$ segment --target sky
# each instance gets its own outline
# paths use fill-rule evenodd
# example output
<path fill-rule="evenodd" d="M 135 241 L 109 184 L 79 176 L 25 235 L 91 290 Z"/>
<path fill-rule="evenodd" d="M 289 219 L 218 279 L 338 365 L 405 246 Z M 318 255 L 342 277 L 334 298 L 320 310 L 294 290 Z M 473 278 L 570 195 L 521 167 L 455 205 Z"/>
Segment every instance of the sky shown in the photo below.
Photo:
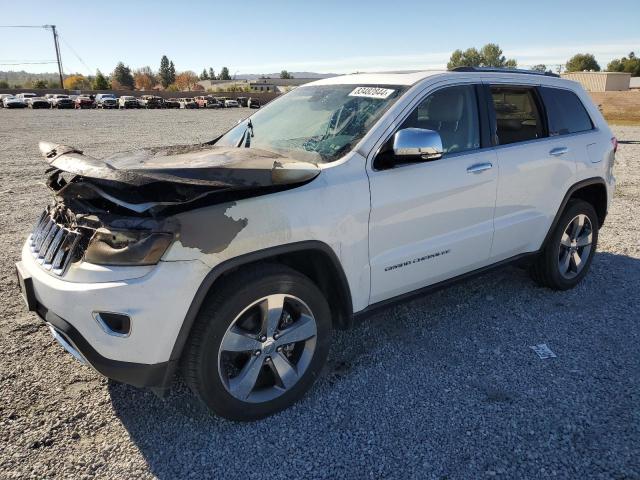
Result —
<path fill-rule="evenodd" d="M 10 9 L 4 7 L 0 25 L 36 25 L 55 24 L 59 30 L 64 73 L 94 74 L 97 68 L 108 74 L 120 60 L 134 69 L 147 65 L 157 70 L 163 53 L 173 60 L 178 71 L 192 70 L 198 73 L 211 66 L 216 72 L 226 65 L 232 74 L 277 72 L 281 70 L 332 73 L 413 69 L 444 69 L 452 51 L 493 42 L 499 44 L 508 58 L 515 58 L 522 67 L 543 63 L 548 65 L 565 63 L 571 55 L 581 52 L 593 53 L 603 69 L 611 59 L 625 55 L 634 50 L 640 54 L 640 0 L 580 1 L 567 0 L 509 1 L 437 1 L 402 0 L 388 1 L 311 0 L 301 1 L 270 0 L 214 1 L 114 0 L 101 4 L 64 0 L 55 1 L 29 0 L 27 9 L 12 2 Z M 54 72 L 56 64 L 36 64 L 56 60 L 50 31 L 38 28 L 0 28 L 0 70 L 25 70 L 31 72 Z"/>

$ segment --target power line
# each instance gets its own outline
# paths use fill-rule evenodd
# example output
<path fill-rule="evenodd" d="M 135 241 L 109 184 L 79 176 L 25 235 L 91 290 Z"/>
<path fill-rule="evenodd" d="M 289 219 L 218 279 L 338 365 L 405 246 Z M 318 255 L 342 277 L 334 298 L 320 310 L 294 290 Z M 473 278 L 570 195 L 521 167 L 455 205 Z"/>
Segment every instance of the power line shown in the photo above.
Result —
<path fill-rule="evenodd" d="M 0 25 L 0 28 L 45 28 L 50 27 L 47 25 L 21 25 Z"/>
<path fill-rule="evenodd" d="M 64 82 L 62 64 L 58 39 L 58 36 L 55 25 L 42 25 L 38 26 L 32 25 L 0 25 L 0 28 L 40 28 L 52 31 L 58 67 L 60 86 L 64 89 Z M 26 62 L 22 65 L 33 64 L 43 64 L 42 62 L 38 62 L 28 63 Z"/>
<path fill-rule="evenodd" d="M 69 49 L 84 66 L 86 68 L 90 75 L 92 75 L 94 71 L 88 66 L 80 56 L 71 46 L 65 39 L 62 35 L 58 34 L 58 36 L 65 44 Z"/>
<path fill-rule="evenodd" d="M 7 66 L 14 65 L 12 66 L 25 65 L 36 65 L 51 64 L 55 64 L 58 62 L 54 60 L 55 61 L 37 62 L 27 62 L 7 63 L 0 63 L 0 65 Z"/>
<path fill-rule="evenodd" d="M 53 59 L 44 59 L 40 60 L 28 59 L 0 59 L 0 62 L 53 62 L 57 61 Z"/>

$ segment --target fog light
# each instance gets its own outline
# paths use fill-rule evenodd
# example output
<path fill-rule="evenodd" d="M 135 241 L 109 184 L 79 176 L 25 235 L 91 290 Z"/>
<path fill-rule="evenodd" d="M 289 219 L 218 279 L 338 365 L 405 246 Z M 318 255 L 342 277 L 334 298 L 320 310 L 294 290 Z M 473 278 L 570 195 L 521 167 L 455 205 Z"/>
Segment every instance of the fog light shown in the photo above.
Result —
<path fill-rule="evenodd" d="M 129 315 L 110 312 L 94 312 L 93 316 L 107 334 L 115 336 L 126 337 L 130 335 L 131 327 L 131 321 Z"/>

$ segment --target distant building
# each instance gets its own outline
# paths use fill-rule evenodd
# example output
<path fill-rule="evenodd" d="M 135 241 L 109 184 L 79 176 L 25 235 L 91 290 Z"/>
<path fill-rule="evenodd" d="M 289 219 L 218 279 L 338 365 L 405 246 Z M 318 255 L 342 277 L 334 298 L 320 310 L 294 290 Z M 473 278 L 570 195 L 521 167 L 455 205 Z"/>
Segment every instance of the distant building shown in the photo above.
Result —
<path fill-rule="evenodd" d="M 237 80 L 202 80 L 197 83 L 205 90 L 207 90 L 233 86 L 236 87 L 246 87 L 249 82 L 243 79 Z"/>
<path fill-rule="evenodd" d="M 583 72 L 570 72 L 561 74 L 562 78 L 579 82 L 587 91 L 594 92 L 619 91 L 625 91 L 630 89 L 631 73 L 611 72 L 593 72 L 585 71 Z"/>
<path fill-rule="evenodd" d="M 310 82 L 318 80 L 318 78 L 295 78 L 291 79 L 269 78 L 262 78 L 251 81 L 249 85 L 252 92 L 270 92 L 283 93 L 288 91 L 291 89 Z"/>

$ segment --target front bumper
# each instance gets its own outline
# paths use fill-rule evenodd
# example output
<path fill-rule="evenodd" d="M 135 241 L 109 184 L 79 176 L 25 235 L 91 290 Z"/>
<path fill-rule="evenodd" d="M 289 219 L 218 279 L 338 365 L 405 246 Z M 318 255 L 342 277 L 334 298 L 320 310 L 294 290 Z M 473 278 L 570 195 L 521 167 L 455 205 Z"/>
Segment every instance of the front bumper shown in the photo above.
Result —
<path fill-rule="evenodd" d="M 98 372 L 110 378 L 136 386 L 165 387 L 179 358 L 172 358 L 175 343 L 196 291 L 210 269 L 200 261 L 179 261 L 161 262 L 137 278 L 114 280 L 120 274 L 130 277 L 131 268 L 94 266 L 92 270 L 78 278 L 82 281 L 67 281 L 74 276 L 68 271 L 62 278 L 44 270 L 34 258 L 26 243 L 22 253 L 22 261 L 17 264 L 23 294 L 30 310 L 34 311 L 58 333 L 72 349 Z M 95 319 L 95 312 L 115 312 L 127 315 L 131 318 L 131 332 L 125 337 L 109 332 Z"/>
<path fill-rule="evenodd" d="M 103 376 L 138 387 L 145 387 L 156 388 L 160 390 L 166 390 L 170 385 L 177 361 L 170 361 L 153 364 L 143 364 L 113 360 L 100 355 L 82 335 L 68 322 L 40 305 L 36 312 L 45 322 L 50 329 L 53 337 L 66 351 L 70 353 L 80 362 L 91 367 Z"/>

